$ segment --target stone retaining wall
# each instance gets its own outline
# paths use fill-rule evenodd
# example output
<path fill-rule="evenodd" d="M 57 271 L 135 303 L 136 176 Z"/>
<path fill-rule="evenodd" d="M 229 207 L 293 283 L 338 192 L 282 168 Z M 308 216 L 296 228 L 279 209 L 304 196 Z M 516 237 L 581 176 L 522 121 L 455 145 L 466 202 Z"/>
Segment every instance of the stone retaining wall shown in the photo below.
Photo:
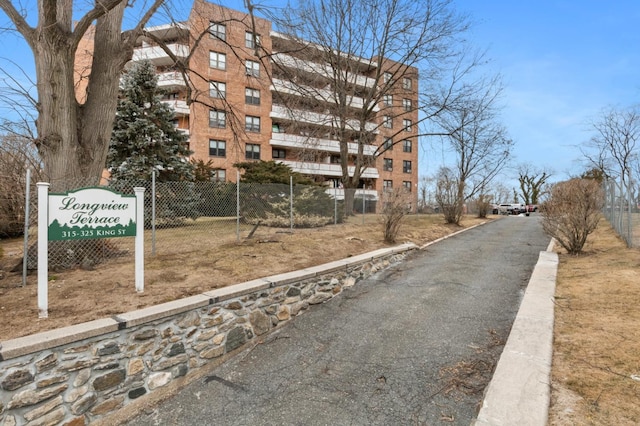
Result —
<path fill-rule="evenodd" d="M 0 426 L 41 425 L 85 425 L 104 418 L 137 399 L 149 394 L 178 378 L 195 372 L 209 362 L 239 348 L 303 312 L 312 305 L 322 303 L 341 293 L 343 289 L 394 263 L 401 261 L 415 245 L 405 244 L 302 270 L 255 280 L 144 309 L 86 323 L 7 341 L 0 342 Z"/>

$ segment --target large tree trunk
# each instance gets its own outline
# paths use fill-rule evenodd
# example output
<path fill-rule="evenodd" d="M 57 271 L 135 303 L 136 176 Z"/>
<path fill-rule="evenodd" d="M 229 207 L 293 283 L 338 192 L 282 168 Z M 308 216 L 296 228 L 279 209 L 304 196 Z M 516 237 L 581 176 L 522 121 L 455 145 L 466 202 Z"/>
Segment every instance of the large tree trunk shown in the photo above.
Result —
<path fill-rule="evenodd" d="M 119 83 L 121 74 L 125 65 L 133 55 L 133 44 L 123 42 L 121 34 L 122 21 L 126 3 L 125 1 L 98 20 L 95 27 L 94 51 L 101 54 L 93 56 L 91 77 L 88 84 L 86 102 L 80 107 L 79 126 L 80 139 L 79 144 L 81 151 L 79 161 L 83 176 L 99 179 L 105 167 L 118 99 Z"/>
<path fill-rule="evenodd" d="M 76 93 L 75 63 L 76 49 L 72 35 L 59 30 L 42 27 L 40 36 L 32 46 L 34 52 L 38 85 L 39 105 L 37 128 L 39 137 L 37 143 L 45 166 L 44 172 L 53 190 L 64 190 L 74 187 L 98 184 L 105 165 L 117 102 L 119 76 L 132 51 L 131 47 L 123 49 L 120 29 L 125 2 L 97 20 L 94 39 L 95 45 L 92 50 L 99 51 L 100 55 L 94 55 L 85 98 L 84 94 Z M 83 106 L 76 99 L 87 99 Z M 83 70 L 84 75 L 90 74 Z"/>
<path fill-rule="evenodd" d="M 77 122 L 78 106 L 75 96 L 73 76 L 74 60 L 74 52 L 68 38 L 63 34 L 52 35 L 51 33 L 60 30 L 51 30 L 45 29 L 42 36 L 32 46 L 34 53 L 38 86 L 38 113 L 37 126 L 38 136 L 37 145 L 44 164 L 44 175 L 52 184 L 52 190 L 64 180 L 81 178 L 78 134 L 76 126 Z"/>
<path fill-rule="evenodd" d="M 136 40 L 142 33 L 144 27 L 164 1 L 154 0 L 133 29 L 123 32 L 121 26 L 128 1 L 124 0 L 98 0 L 85 15 L 78 18 L 73 15 L 73 0 L 38 0 L 38 25 L 31 28 L 23 13 L 7 0 L 0 0 L 0 8 L 13 23 L 33 51 L 36 69 L 38 99 L 36 104 L 38 115 L 36 125 L 38 136 L 36 144 L 44 164 L 43 176 L 52 183 L 51 189 L 58 191 L 81 185 L 93 185 L 98 183 L 104 169 L 117 104 L 118 86 L 120 75 L 126 63 L 130 60 Z M 91 59 L 78 62 L 77 52 Z"/>

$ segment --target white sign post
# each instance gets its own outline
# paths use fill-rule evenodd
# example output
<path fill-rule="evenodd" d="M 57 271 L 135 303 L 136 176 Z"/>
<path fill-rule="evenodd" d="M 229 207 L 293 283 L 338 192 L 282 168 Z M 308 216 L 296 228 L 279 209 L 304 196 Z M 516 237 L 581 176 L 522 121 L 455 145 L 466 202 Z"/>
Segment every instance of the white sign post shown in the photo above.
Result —
<path fill-rule="evenodd" d="M 134 189 L 136 200 L 137 209 L 136 222 L 138 225 L 135 240 L 135 287 L 137 292 L 142 293 L 144 290 L 144 216 L 144 195 L 145 187 L 136 187 Z"/>
<path fill-rule="evenodd" d="M 135 236 L 135 287 L 137 292 L 144 292 L 144 188 L 138 187 L 134 188 L 135 196 L 123 195 L 101 187 L 86 188 L 75 190 L 62 194 L 48 194 L 49 183 L 38 182 L 38 191 L 38 306 L 40 318 L 48 318 L 48 241 L 78 240 Z"/>
<path fill-rule="evenodd" d="M 37 276 L 38 280 L 37 287 L 38 311 L 39 318 L 48 318 L 48 193 L 49 183 L 37 182 L 38 200 L 38 260 L 37 265 L 38 269 Z M 24 253 L 24 262 L 27 262 L 27 253 Z"/>

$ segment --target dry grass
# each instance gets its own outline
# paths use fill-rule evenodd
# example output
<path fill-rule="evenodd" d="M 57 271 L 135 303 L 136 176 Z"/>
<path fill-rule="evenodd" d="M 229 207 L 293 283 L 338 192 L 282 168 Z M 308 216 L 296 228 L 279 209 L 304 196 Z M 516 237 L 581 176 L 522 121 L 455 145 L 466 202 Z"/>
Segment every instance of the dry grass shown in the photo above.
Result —
<path fill-rule="evenodd" d="M 27 287 L 20 288 L 21 276 L 14 274 L 0 280 L 0 341 L 130 311 L 257 278 L 295 270 L 353 256 L 387 246 L 383 240 L 383 224 L 373 216 L 367 215 L 365 224 L 360 217 L 353 218 L 349 223 L 310 229 L 297 229 L 292 233 L 287 229 L 259 227 L 251 239 L 236 240 L 234 222 L 223 226 L 205 228 L 196 226 L 184 227 L 159 231 L 157 253 L 165 253 L 145 259 L 145 288 L 142 294 L 135 293 L 133 255 L 96 266 L 94 270 L 75 270 L 49 274 L 49 319 L 38 320 L 36 274 L 29 275 Z M 397 241 L 423 244 L 461 229 L 456 226 L 445 225 L 441 215 L 411 215 L 406 218 Z M 5 252 L 5 264 L 15 263 L 22 255 L 22 240 L 2 240 L 0 246 Z M 485 220 L 469 217 L 462 221 L 462 226 L 470 226 Z M 146 245 L 150 246 L 148 235 Z"/>
<path fill-rule="evenodd" d="M 585 254 L 578 256 L 561 254 L 556 293 L 555 334 L 552 376 L 552 402 L 549 424 L 554 425 L 639 425 L 640 419 L 640 249 L 627 249 L 606 221 L 601 221 L 595 233 L 590 236 L 585 247 Z"/>

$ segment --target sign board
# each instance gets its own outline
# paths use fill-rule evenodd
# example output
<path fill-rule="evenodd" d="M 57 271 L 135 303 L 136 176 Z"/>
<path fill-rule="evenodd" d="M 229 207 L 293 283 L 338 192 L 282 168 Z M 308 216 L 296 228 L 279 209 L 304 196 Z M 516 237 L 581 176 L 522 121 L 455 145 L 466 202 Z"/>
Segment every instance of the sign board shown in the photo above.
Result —
<path fill-rule="evenodd" d="M 105 188 L 96 187 L 76 189 L 64 194 L 48 194 L 49 183 L 38 181 L 38 286 L 37 290 L 39 318 L 48 318 L 48 240 L 71 240 L 135 236 L 135 287 L 137 292 L 144 292 L 144 187 L 134 187 L 135 196 L 128 196 L 117 193 Z"/>
<path fill-rule="evenodd" d="M 105 188 L 92 187 L 78 189 L 62 194 L 49 194 L 48 240 L 66 240 L 89 239 L 136 236 L 136 197 L 119 194 Z"/>

